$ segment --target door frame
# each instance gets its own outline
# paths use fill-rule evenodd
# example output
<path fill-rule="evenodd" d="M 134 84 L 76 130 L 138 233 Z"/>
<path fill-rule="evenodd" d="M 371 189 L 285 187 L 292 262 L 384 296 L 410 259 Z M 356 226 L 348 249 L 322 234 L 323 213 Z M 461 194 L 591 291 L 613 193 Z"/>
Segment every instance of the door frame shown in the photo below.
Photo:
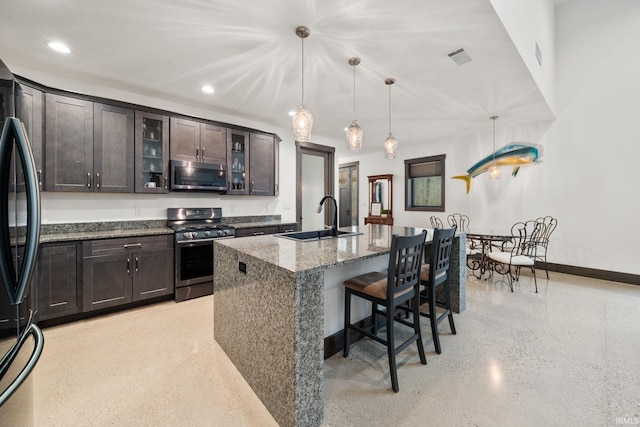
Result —
<path fill-rule="evenodd" d="M 307 142 L 295 141 L 296 149 L 296 220 L 299 231 L 302 226 L 302 172 L 301 167 L 303 154 L 319 156 L 326 158 L 325 167 L 325 174 L 324 178 L 325 184 L 325 194 L 332 194 L 335 198 L 335 147 L 326 146 Z M 331 223 L 332 217 L 330 214 L 332 209 L 324 209 L 325 219 L 326 224 Z"/>
<path fill-rule="evenodd" d="M 356 200 L 356 210 L 355 214 L 357 223 L 355 224 L 359 226 L 359 183 L 360 179 L 359 166 L 359 161 L 354 161 L 356 162 L 352 162 L 341 164 L 339 164 L 339 171 L 343 168 L 353 168 L 355 169 L 358 181 L 357 181 L 355 198 Z M 351 194 L 351 202 L 353 202 L 354 195 L 352 191 Z M 340 206 L 340 210 L 342 210 L 342 206 Z M 340 213 L 338 215 L 340 218 Z M 348 183 L 351 185 L 351 182 Z"/>

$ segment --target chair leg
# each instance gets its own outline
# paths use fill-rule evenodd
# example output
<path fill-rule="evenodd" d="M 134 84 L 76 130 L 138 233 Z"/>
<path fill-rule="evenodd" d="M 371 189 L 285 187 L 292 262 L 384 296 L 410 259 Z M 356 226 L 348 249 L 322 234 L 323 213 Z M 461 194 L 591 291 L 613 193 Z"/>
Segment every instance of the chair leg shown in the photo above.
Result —
<path fill-rule="evenodd" d="M 538 293 L 538 290 L 536 277 L 535 270 L 535 266 L 530 267 L 532 268 L 532 273 L 534 277 L 534 280 L 536 293 Z"/>
<path fill-rule="evenodd" d="M 441 354 L 441 349 L 438 332 L 437 317 L 435 299 L 436 299 L 435 290 L 434 286 L 429 286 L 429 300 L 428 304 L 429 308 L 429 316 L 432 333 L 435 349 L 438 354 Z"/>
<path fill-rule="evenodd" d="M 395 356 L 396 356 L 394 336 L 394 315 L 393 310 L 388 309 L 386 314 L 387 340 L 387 346 L 389 362 L 390 374 L 391 378 L 392 388 L 394 392 L 399 392 L 399 387 L 397 375 L 397 369 Z"/>
<path fill-rule="evenodd" d="M 349 342 L 348 335 L 349 329 L 348 325 L 350 324 L 350 312 L 351 294 L 345 286 L 345 288 L 344 319 L 343 342 L 343 357 L 348 357 L 349 351 Z"/>
<path fill-rule="evenodd" d="M 451 307 L 450 288 L 449 281 L 447 280 L 444 285 L 445 287 L 445 297 L 446 309 L 449 311 L 448 318 L 452 334 L 456 335 L 456 331 L 453 316 Z"/>
<path fill-rule="evenodd" d="M 426 365 L 427 363 L 421 331 L 420 324 L 420 298 L 418 293 L 412 301 L 414 325 L 414 332 L 417 336 L 417 341 L 418 349 L 420 360 L 422 364 Z"/>
<path fill-rule="evenodd" d="M 509 266 L 508 278 L 508 282 L 510 287 L 510 289 L 512 293 L 514 292 L 513 287 L 513 281 L 514 279 L 511 273 L 511 266 Z"/>

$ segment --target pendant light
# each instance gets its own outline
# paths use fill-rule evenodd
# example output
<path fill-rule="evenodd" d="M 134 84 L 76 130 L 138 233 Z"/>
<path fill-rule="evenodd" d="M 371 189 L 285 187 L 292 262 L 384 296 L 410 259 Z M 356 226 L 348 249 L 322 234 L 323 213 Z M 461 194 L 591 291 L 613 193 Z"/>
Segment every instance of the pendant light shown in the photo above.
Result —
<path fill-rule="evenodd" d="M 488 172 L 491 180 L 498 180 L 500 177 L 501 171 L 496 161 L 495 156 L 496 151 L 495 142 L 495 121 L 499 116 L 491 116 L 490 118 L 493 122 L 493 161 L 492 165 L 488 168 Z"/>
<path fill-rule="evenodd" d="M 389 133 L 383 144 L 385 152 L 385 158 L 389 159 L 393 159 L 395 158 L 398 145 L 398 141 L 393 136 L 391 132 L 391 85 L 395 83 L 395 79 L 391 78 L 387 78 L 385 81 L 389 88 Z"/>
<path fill-rule="evenodd" d="M 306 109 L 306 105 L 304 103 L 304 39 L 310 35 L 310 30 L 304 26 L 300 26 L 296 28 L 296 35 L 301 38 L 302 44 L 302 101 L 300 106 L 293 116 L 293 128 L 295 141 L 306 142 L 310 141 L 313 122 L 312 114 Z"/>
<path fill-rule="evenodd" d="M 360 64 L 360 58 L 356 57 L 351 57 L 348 62 L 353 68 L 353 119 L 351 124 L 347 130 L 346 135 L 349 151 L 358 151 L 362 148 L 363 132 L 362 128 L 359 126 L 355 117 L 355 70 L 356 66 Z"/>

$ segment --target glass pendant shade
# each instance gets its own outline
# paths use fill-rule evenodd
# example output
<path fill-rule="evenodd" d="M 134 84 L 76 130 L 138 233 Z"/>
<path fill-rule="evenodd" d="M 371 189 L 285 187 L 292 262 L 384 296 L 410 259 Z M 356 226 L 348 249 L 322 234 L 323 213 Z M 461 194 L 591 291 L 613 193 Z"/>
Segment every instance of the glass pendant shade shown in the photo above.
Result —
<path fill-rule="evenodd" d="M 349 150 L 356 152 L 361 150 L 363 141 L 363 129 L 359 126 L 355 117 L 356 94 L 355 91 L 356 88 L 355 71 L 356 66 L 360 64 L 360 58 L 356 57 L 351 57 L 348 61 L 349 65 L 353 66 L 353 119 L 349 127 L 346 132 L 346 135 L 348 147 Z"/>
<path fill-rule="evenodd" d="M 304 39 L 310 35 L 310 30 L 304 26 L 300 26 L 296 28 L 296 34 L 301 40 L 302 49 L 301 60 L 302 67 L 301 68 L 301 89 L 302 97 L 301 104 L 295 113 L 292 120 L 293 124 L 294 140 L 301 142 L 309 142 L 311 138 L 311 134 L 313 123 L 313 118 L 310 112 L 308 111 L 304 102 Z"/>
<path fill-rule="evenodd" d="M 363 130 L 358 124 L 356 120 L 353 120 L 346 133 L 348 147 L 350 151 L 358 151 L 362 148 L 363 134 Z"/>
<path fill-rule="evenodd" d="M 295 113 L 293 117 L 293 125 L 294 137 L 296 141 L 303 142 L 309 142 L 311 138 L 311 134 L 313 123 L 313 118 L 310 112 L 307 110 L 305 105 L 301 105 Z"/>
<path fill-rule="evenodd" d="M 385 152 L 385 158 L 390 159 L 394 159 L 396 155 L 396 153 L 398 146 L 398 142 L 394 136 L 390 133 L 389 134 L 389 135 L 385 140 L 383 144 Z"/>
<path fill-rule="evenodd" d="M 391 78 L 385 79 L 385 83 L 389 88 L 389 133 L 383 144 L 386 159 L 393 159 L 396 157 L 396 153 L 398 146 L 398 142 L 391 132 L 391 85 L 395 83 L 395 79 Z"/>
<path fill-rule="evenodd" d="M 501 170 L 500 169 L 496 163 L 494 163 L 489 167 L 488 171 L 490 178 L 490 179 L 495 180 L 499 179 L 501 174 Z"/>

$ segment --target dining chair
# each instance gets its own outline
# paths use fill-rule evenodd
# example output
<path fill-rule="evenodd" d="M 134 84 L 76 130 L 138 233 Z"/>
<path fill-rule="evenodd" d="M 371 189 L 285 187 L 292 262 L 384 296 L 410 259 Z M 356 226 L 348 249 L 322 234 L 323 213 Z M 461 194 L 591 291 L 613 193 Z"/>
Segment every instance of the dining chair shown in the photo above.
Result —
<path fill-rule="evenodd" d="M 396 356 L 416 341 L 421 364 L 427 364 L 421 333 L 419 309 L 420 273 L 423 251 L 427 234 L 424 229 L 420 234 L 413 236 L 392 235 L 392 239 L 387 272 L 369 272 L 344 281 L 345 293 L 343 347 L 343 356 L 347 357 L 349 353 L 349 330 L 354 330 L 382 344 L 387 347 L 392 388 L 395 392 L 399 392 L 396 361 Z M 359 326 L 351 323 L 351 296 L 357 296 L 372 303 L 372 321 L 370 325 Z M 396 323 L 411 327 L 414 333 L 396 347 L 395 343 L 395 327 Z M 386 338 L 378 335 L 377 315 L 383 315 L 386 321 Z M 407 309 L 407 303 L 413 315 L 404 317 L 397 314 Z"/>
<path fill-rule="evenodd" d="M 536 259 L 544 263 L 545 270 L 547 279 L 549 279 L 547 263 L 547 253 L 551 235 L 557 226 L 557 219 L 553 217 L 549 216 L 544 216 L 536 219 L 535 221 L 543 224 L 544 229 L 540 235 L 537 242 L 536 255 Z"/>
<path fill-rule="evenodd" d="M 493 265 L 493 270 L 500 274 L 507 275 L 509 285 L 512 293 L 513 291 L 513 281 L 518 281 L 520 276 L 520 271 L 522 267 L 530 267 L 534 278 L 536 294 L 538 292 L 536 276 L 535 274 L 536 242 L 542 232 L 544 227 L 541 223 L 534 221 L 528 221 L 526 222 L 518 222 L 513 225 L 511 229 L 511 249 L 503 251 L 492 251 L 487 254 Z"/>
<path fill-rule="evenodd" d="M 444 228 L 443 223 L 441 219 L 437 217 L 432 215 L 430 218 L 431 227 L 434 229 L 439 228 L 441 229 Z"/>
<path fill-rule="evenodd" d="M 447 220 L 450 227 L 456 227 L 458 232 L 464 233 L 468 233 L 469 231 L 470 220 L 468 216 L 463 214 L 458 213 L 455 213 L 448 215 Z"/>
<path fill-rule="evenodd" d="M 450 289 L 450 275 L 449 275 L 451 251 L 456 231 L 455 227 L 448 229 L 435 229 L 430 249 L 425 250 L 428 252 L 429 263 L 424 265 L 421 269 L 420 282 L 423 287 L 420 293 L 420 306 L 426 303 L 428 311 L 420 311 L 420 315 L 429 318 L 435 349 L 438 354 L 442 352 L 439 338 L 438 325 L 443 319 L 448 318 L 450 327 L 452 334 L 456 334 L 455 326 L 451 308 Z M 436 300 L 437 288 L 443 286 L 443 300 Z M 443 313 L 437 314 L 436 307 L 444 308 Z"/>

